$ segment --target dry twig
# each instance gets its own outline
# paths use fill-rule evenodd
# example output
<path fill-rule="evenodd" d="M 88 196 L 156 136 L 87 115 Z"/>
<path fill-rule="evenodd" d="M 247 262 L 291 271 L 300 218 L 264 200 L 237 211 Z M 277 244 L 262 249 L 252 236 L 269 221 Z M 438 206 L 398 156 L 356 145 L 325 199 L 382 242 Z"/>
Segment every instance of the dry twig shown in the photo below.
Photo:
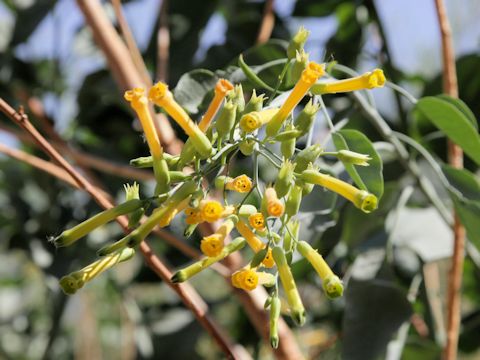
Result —
<path fill-rule="evenodd" d="M 465 230 L 460 221 L 458 214 L 455 213 L 453 229 L 454 235 L 454 252 L 452 258 L 452 266 L 450 271 L 447 298 L 447 342 L 444 352 L 444 359 L 448 360 L 452 360 L 456 359 L 461 315 L 461 293 L 462 277 L 465 248 Z M 452 39 L 451 30 L 443 0 L 435 0 L 436 10 L 440 29 L 442 44 L 443 74 L 443 88 L 445 93 L 453 97 L 458 97 L 458 88 L 455 64 L 455 57 Z M 463 168 L 463 151 L 459 146 L 450 141 L 448 143 L 448 159 L 450 164 L 456 168 Z"/>
<path fill-rule="evenodd" d="M 275 17 L 273 11 L 273 4 L 274 0 L 265 0 L 265 6 L 261 24 L 259 32 L 256 40 L 257 44 L 262 44 L 266 42 L 270 39 L 275 23 Z"/>

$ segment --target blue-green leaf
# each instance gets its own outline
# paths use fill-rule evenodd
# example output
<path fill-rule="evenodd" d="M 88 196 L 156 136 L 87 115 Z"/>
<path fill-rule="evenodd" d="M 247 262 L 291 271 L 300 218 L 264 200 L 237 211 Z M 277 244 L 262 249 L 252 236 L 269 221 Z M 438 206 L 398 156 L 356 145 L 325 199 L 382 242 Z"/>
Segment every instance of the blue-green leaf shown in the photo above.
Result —
<path fill-rule="evenodd" d="M 470 158 L 480 165 L 480 137 L 477 130 L 465 113 L 459 109 L 457 105 L 453 105 L 449 99 L 448 101 L 441 97 L 426 97 L 419 100 L 415 109 L 419 111 L 422 115 L 429 119 L 434 125 L 442 131 L 454 142 L 459 145 Z"/>
<path fill-rule="evenodd" d="M 348 163 L 344 163 L 346 169 L 352 179 L 359 188 L 366 190 L 376 195 L 380 199 L 383 194 L 384 189 L 382 169 L 383 167 L 381 159 L 368 138 L 357 130 L 345 129 L 332 134 L 333 141 L 337 150 L 349 150 L 360 153 L 369 155 L 371 159 L 369 162 L 370 166 L 355 166 Z"/>

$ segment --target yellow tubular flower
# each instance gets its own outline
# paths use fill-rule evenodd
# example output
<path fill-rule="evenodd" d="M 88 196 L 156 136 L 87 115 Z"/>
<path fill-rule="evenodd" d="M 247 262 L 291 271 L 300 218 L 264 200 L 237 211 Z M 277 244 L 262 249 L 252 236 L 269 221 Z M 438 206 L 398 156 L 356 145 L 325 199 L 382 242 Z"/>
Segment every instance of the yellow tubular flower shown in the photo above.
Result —
<path fill-rule="evenodd" d="M 153 157 L 158 158 L 162 158 L 163 151 L 152 119 L 148 107 L 148 102 L 144 89 L 140 88 L 135 88 L 132 90 L 125 91 L 124 98 L 129 101 L 131 106 L 135 111 L 140 121 L 145 134 L 146 139 L 151 153 Z"/>
<path fill-rule="evenodd" d="M 250 133 L 258 129 L 262 126 L 270 122 L 277 113 L 279 108 L 274 108 L 258 111 L 254 111 L 243 115 L 240 121 L 239 125 L 242 130 L 247 133 Z"/>
<path fill-rule="evenodd" d="M 232 284 L 234 287 L 242 289 L 248 291 L 252 291 L 258 286 L 259 282 L 259 278 L 255 270 L 249 269 L 243 269 L 232 274 Z"/>
<path fill-rule="evenodd" d="M 168 226 L 176 215 L 187 207 L 189 202 L 189 198 L 187 198 L 182 201 L 172 208 L 171 211 L 159 220 L 158 224 L 160 227 L 164 227 Z"/>
<path fill-rule="evenodd" d="M 265 195 L 266 207 L 267 213 L 271 216 L 277 217 L 281 217 L 283 215 L 284 211 L 284 206 L 282 202 L 278 199 L 275 189 L 270 187 L 265 190 Z"/>
<path fill-rule="evenodd" d="M 190 118 L 183 108 L 174 100 L 173 95 L 168 89 L 166 84 L 159 82 L 152 87 L 149 92 L 148 97 L 152 102 L 161 107 L 174 119 L 190 138 L 195 148 L 202 157 L 207 157 L 211 154 L 212 148 L 210 141 L 200 129 Z"/>
<path fill-rule="evenodd" d="M 274 136 L 277 134 L 285 120 L 309 90 L 312 85 L 324 74 L 324 66 L 313 62 L 309 62 L 306 69 L 302 73 L 301 77 L 280 109 L 273 118 L 267 125 L 266 132 L 268 136 Z"/>
<path fill-rule="evenodd" d="M 199 209 L 198 209 L 190 207 L 185 210 L 186 218 L 185 220 L 188 225 L 198 224 L 198 223 L 202 222 L 202 218 Z"/>
<path fill-rule="evenodd" d="M 383 87 L 386 81 L 383 71 L 380 69 L 376 69 L 371 72 L 368 72 L 360 76 L 348 79 L 341 80 L 329 83 L 318 85 L 318 87 L 322 93 L 336 93 L 347 92 L 365 89 L 371 89 L 379 87 Z"/>
<path fill-rule="evenodd" d="M 276 265 L 275 264 L 272 254 L 272 250 L 273 249 L 269 248 L 265 257 L 262 262 L 263 265 L 267 268 L 271 268 Z"/>
<path fill-rule="evenodd" d="M 256 230 L 258 230 L 263 231 L 265 228 L 265 219 L 262 213 L 258 212 L 249 216 L 249 218 L 248 218 L 250 226 L 251 226 Z"/>
<path fill-rule="evenodd" d="M 341 180 L 326 174 L 323 174 L 317 171 L 311 170 L 305 170 L 302 174 L 302 179 L 306 182 L 322 186 L 332 191 L 337 193 L 353 203 L 358 208 L 364 212 L 369 213 L 377 208 L 377 197 L 373 194 L 369 193 L 365 190 L 361 190 Z"/>
<path fill-rule="evenodd" d="M 265 245 L 250 229 L 244 222 L 240 220 L 236 225 L 236 227 L 238 231 L 241 235 L 243 237 L 246 239 L 247 243 L 252 249 L 255 253 L 259 252 L 261 250 L 265 247 Z"/>
<path fill-rule="evenodd" d="M 229 91 L 233 90 L 234 86 L 226 79 L 219 79 L 215 87 L 215 94 L 205 114 L 199 123 L 198 126 L 202 132 L 206 132 L 212 120 L 219 109 L 223 100 Z"/>
<path fill-rule="evenodd" d="M 209 222 L 214 222 L 220 219 L 221 218 L 224 211 L 224 207 L 217 201 L 213 200 L 203 200 L 202 202 L 201 200 L 199 207 L 200 213 L 202 220 Z"/>
<path fill-rule="evenodd" d="M 209 257 L 215 257 L 219 255 L 222 251 L 224 247 L 224 242 L 221 235 L 219 234 L 213 234 L 211 235 L 203 238 L 201 242 L 200 248 L 203 254 Z"/>
<path fill-rule="evenodd" d="M 227 190 L 232 190 L 241 193 L 245 193 L 249 192 L 252 188 L 253 184 L 252 185 L 252 181 L 248 176 L 244 175 L 240 175 L 233 179 L 229 179 L 226 183 L 225 186 Z"/>

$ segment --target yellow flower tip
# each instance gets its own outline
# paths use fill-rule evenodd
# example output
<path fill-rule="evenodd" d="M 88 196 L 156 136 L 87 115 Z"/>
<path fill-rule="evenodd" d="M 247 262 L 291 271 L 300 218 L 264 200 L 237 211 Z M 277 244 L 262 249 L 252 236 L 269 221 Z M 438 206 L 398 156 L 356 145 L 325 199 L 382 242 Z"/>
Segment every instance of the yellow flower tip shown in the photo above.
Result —
<path fill-rule="evenodd" d="M 386 79 L 382 70 L 380 69 L 376 69 L 371 72 L 364 75 L 367 77 L 367 88 L 370 89 L 379 87 L 383 87 L 386 81 Z"/>
<path fill-rule="evenodd" d="M 125 91 L 124 96 L 125 99 L 130 102 L 139 99 L 145 95 L 145 90 L 142 88 L 132 88 L 134 89 Z"/>
<path fill-rule="evenodd" d="M 219 255 L 222 251 L 224 247 L 224 244 L 222 236 L 218 234 L 214 234 L 203 238 L 201 242 L 200 248 L 203 254 L 209 257 L 215 257 Z"/>
<path fill-rule="evenodd" d="M 265 190 L 265 194 L 267 209 L 268 214 L 271 216 L 276 217 L 280 217 L 283 215 L 284 211 L 284 206 L 282 202 L 278 199 L 275 189 L 270 187 Z"/>
<path fill-rule="evenodd" d="M 311 86 L 312 85 L 324 74 L 324 65 L 319 64 L 315 62 L 311 61 L 312 62 L 309 62 L 305 70 L 302 72 L 301 79 L 303 82 Z"/>
<path fill-rule="evenodd" d="M 373 194 L 369 193 L 366 191 L 362 190 L 357 193 L 354 200 L 354 205 L 366 213 L 369 213 L 377 209 L 378 200 L 376 196 Z"/>
<path fill-rule="evenodd" d="M 257 213 L 251 214 L 248 218 L 250 226 L 256 230 L 258 230 L 263 231 L 265 228 L 265 219 L 262 213 L 258 212 Z"/>
<path fill-rule="evenodd" d="M 325 293 L 328 298 L 330 299 L 334 299 L 342 296 L 344 291 L 344 287 L 342 281 L 335 275 L 331 275 L 324 280 L 322 285 Z"/>
<path fill-rule="evenodd" d="M 247 291 L 251 291 L 255 289 L 258 285 L 258 281 L 259 281 L 257 273 L 251 269 L 242 269 L 242 270 L 235 272 L 232 276 L 231 280 L 234 287 L 242 289 Z"/>
<path fill-rule="evenodd" d="M 170 92 L 168 89 L 168 85 L 165 84 L 165 83 L 159 82 L 153 86 L 149 91 L 149 92 L 148 96 L 149 100 L 156 102 L 160 102 L 163 98 L 169 94 Z"/>
<path fill-rule="evenodd" d="M 225 79 L 221 79 L 216 83 L 215 90 L 215 94 L 217 94 L 223 97 L 230 91 L 234 89 L 234 87 L 232 83 Z"/>
<path fill-rule="evenodd" d="M 193 225 L 202 222 L 202 218 L 199 210 L 195 208 L 190 207 L 185 210 L 186 218 L 185 220 L 188 225 Z"/>
<path fill-rule="evenodd" d="M 205 200 L 200 203 L 200 210 L 201 218 L 205 221 L 210 222 L 214 222 L 221 218 L 223 214 L 224 210 L 224 208 L 218 201 L 212 200 Z"/>
<path fill-rule="evenodd" d="M 241 118 L 240 123 L 240 127 L 244 132 L 249 133 L 254 131 L 262 126 L 262 123 L 259 116 L 258 112 L 253 112 L 246 114 Z"/>
<path fill-rule="evenodd" d="M 265 257 L 262 262 L 263 266 L 267 268 L 271 268 L 275 266 L 275 262 L 272 255 L 272 250 L 273 249 L 269 248 Z"/>
<path fill-rule="evenodd" d="M 237 176 L 236 178 L 232 179 L 227 188 L 241 193 L 246 193 L 250 191 L 252 189 L 253 185 L 252 180 L 247 176 L 243 174 L 244 175 Z"/>

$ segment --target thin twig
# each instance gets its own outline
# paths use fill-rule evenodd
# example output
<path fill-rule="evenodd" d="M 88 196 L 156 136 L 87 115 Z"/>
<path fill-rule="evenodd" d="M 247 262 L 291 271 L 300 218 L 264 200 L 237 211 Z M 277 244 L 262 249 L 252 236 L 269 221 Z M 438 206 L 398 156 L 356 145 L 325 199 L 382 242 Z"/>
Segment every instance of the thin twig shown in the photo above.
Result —
<path fill-rule="evenodd" d="M 146 242 L 142 242 L 139 247 L 142 253 L 151 269 L 169 285 L 178 295 L 184 304 L 190 309 L 197 319 L 213 338 L 228 358 L 235 358 L 234 351 L 230 341 L 226 336 L 224 332 L 219 331 L 218 326 L 207 316 L 207 306 L 193 288 L 186 284 L 173 284 L 170 280 L 172 274 L 159 258 L 152 252 L 150 247 Z M 36 129 L 30 122 L 25 114 L 21 114 L 17 112 L 0 97 L 0 110 L 6 115 L 15 123 L 21 127 L 34 138 L 35 142 L 41 147 L 44 152 L 61 166 L 74 180 L 78 186 L 90 194 L 93 199 L 104 209 L 112 208 L 113 204 L 105 197 L 66 161 L 48 142 Z M 124 230 L 128 233 L 128 220 L 124 216 L 116 218 Z"/>
<path fill-rule="evenodd" d="M 128 49 L 133 62 L 138 72 L 147 86 L 151 86 L 152 82 L 148 72 L 147 68 L 143 59 L 140 51 L 134 38 L 131 30 L 125 17 L 123 13 L 121 2 L 120 0 L 111 0 L 113 7 L 120 29 L 122 35 L 124 39 Z"/>
<path fill-rule="evenodd" d="M 457 358 L 457 350 L 461 316 L 461 289 L 463 273 L 463 268 L 465 248 L 465 230 L 461 223 L 457 213 L 455 211 L 454 216 L 453 232 L 454 234 L 454 248 L 447 292 L 447 343 L 443 355 L 444 359 L 449 360 L 453 360 Z M 443 66 L 443 89 L 446 94 L 456 98 L 458 97 L 458 87 L 455 64 L 455 57 L 450 25 L 443 0 L 435 0 L 435 6 L 439 24 L 441 37 Z M 463 153 L 462 149 L 451 141 L 448 141 L 448 162 L 454 167 L 459 169 L 463 168 Z"/>
<path fill-rule="evenodd" d="M 157 36 L 157 65 L 156 78 L 160 81 L 167 82 L 168 80 L 169 48 L 170 46 L 170 35 L 168 21 L 168 0 L 162 0 L 159 12 L 159 22 Z"/>
<path fill-rule="evenodd" d="M 270 39 L 275 23 L 275 17 L 273 11 L 273 4 L 274 0 L 266 0 L 260 28 L 257 38 L 256 43 L 258 44 L 262 44 L 266 42 Z"/>

